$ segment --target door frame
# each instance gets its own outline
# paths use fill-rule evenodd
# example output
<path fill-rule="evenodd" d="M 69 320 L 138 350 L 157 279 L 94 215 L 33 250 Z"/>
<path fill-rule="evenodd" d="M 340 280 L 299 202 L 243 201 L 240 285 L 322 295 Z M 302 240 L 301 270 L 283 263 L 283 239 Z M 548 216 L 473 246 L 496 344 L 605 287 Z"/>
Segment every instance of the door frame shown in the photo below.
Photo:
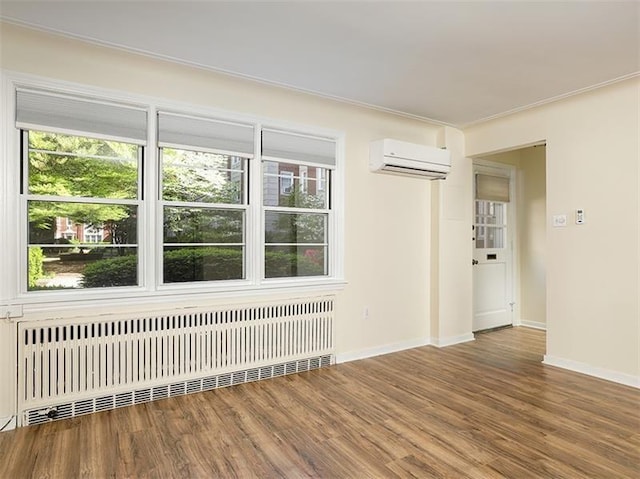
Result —
<path fill-rule="evenodd" d="M 475 212 L 475 174 L 480 171 L 490 174 L 491 172 L 498 173 L 509 172 L 509 187 L 510 201 L 507 210 L 507 243 L 510 247 L 511 275 L 510 302 L 514 303 L 511 317 L 513 326 L 517 326 L 521 325 L 520 296 L 520 287 L 518 243 L 518 228 L 517 179 L 517 166 L 479 158 L 474 158 L 472 164 L 472 200 L 474 203 L 473 207 Z M 475 250 L 475 240 L 471 242 L 471 250 L 472 258 Z M 475 306 L 472 294 L 472 310 L 475 318 Z M 472 283 L 475 277 L 472 273 Z M 498 176 L 505 176 L 504 173 Z M 475 223 L 475 216 L 472 221 Z"/>

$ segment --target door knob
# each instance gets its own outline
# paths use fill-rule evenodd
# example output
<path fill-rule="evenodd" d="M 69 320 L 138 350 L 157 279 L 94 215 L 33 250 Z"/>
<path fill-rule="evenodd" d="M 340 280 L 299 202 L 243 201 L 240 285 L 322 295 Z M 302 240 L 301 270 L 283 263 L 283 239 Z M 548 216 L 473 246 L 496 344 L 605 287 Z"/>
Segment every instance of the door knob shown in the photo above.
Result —
<path fill-rule="evenodd" d="M 477 265 L 479 263 L 478 260 L 474 259 L 472 259 L 472 265 Z"/>

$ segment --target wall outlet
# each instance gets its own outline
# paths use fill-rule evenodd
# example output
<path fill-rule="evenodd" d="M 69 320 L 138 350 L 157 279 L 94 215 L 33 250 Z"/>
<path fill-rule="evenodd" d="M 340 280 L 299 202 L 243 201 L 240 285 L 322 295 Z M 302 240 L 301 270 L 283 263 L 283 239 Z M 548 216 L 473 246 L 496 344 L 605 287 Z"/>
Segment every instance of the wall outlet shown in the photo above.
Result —
<path fill-rule="evenodd" d="M 585 222 L 585 214 L 584 209 L 578 208 L 580 209 L 576 209 L 575 214 L 575 223 L 579 225 L 584 224 Z"/>
<path fill-rule="evenodd" d="M 23 310 L 22 305 L 2 305 L 0 308 L 0 320 L 21 317 L 23 316 Z"/>
<path fill-rule="evenodd" d="M 365 307 L 363 311 L 363 318 L 365 321 L 369 319 L 369 307 Z"/>

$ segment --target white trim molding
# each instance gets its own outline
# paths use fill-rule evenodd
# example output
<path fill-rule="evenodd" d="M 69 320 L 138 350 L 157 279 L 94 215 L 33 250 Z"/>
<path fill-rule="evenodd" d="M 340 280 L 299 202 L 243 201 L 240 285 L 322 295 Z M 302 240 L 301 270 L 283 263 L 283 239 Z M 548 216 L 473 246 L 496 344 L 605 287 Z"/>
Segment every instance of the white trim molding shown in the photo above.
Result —
<path fill-rule="evenodd" d="M 520 320 L 518 325 L 516 326 L 525 327 L 546 331 L 547 328 L 546 323 L 541 322 L 524 320 Z"/>
<path fill-rule="evenodd" d="M 336 354 L 336 363 L 343 363 L 392 353 L 414 348 L 431 345 L 431 340 L 427 337 L 393 343 L 381 346 L 370 348 L 349 352 Z"/>
<path fill-rule="evenodd" d="M 439 348 L 445 347 L 467 342 L 474 341 L 475 337 L 473 333 L 468 333 L 462 335 L 443 338 L 434 338 L 432 342 L 433 345 Z"/>
<path fill-rule="evenodd" d="M 625 75 L 582 88 L 571 91 L 512 109 L 462 124 L 455 126 L 460 129 L 465 129 L 478 124 L 501 118 L 532 109 L 578 95 L 624 81 L 640 76 L 640 72 L 636 71 Z"/>
<path fill-rule="evenodd" d="M 591 376 L 613 382 L 640 389 L 640 376 L 636 376 L 596 367 L 580 362 L 548 355 L 544 355 L 543 364 L 552 366 Z"/>

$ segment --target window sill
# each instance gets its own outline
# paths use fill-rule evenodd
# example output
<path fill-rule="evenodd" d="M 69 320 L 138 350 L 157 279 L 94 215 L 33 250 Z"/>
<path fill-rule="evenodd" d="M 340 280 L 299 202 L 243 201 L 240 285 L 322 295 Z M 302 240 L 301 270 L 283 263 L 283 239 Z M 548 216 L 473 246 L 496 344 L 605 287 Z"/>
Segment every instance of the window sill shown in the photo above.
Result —
<path fill-rule="evenodd" d="M 41 320 L 57 318 L 66 318 L 91 315 L 102 316 L 116 314 L 170 310 L 228 304 L 249 300 L 253 301 L 277 299 L 281 297 L 289 299 L 293 296 L 320 295 L 342 292 L 347 283 L 344 279 L 324 278 L 320 280 L 266 280 L 258 287 L 244 282 L 234 286 L 227 285 L 213 288 L 211 286 L 198 288 L 192 285 L 182 287 L 166 286 L 155 291 L 148 291 L 141 289 L 124 291 L 119 288 L 98 291 L 83 291 L 82 295 L 74 294 L 78 291 L 58 292 L 54 298 L 47 293 L 35 295 L 30 294 L 13 301 L 1 301 L 5 303 L 23 306 L 23 315 L 15 320 Z"/>

